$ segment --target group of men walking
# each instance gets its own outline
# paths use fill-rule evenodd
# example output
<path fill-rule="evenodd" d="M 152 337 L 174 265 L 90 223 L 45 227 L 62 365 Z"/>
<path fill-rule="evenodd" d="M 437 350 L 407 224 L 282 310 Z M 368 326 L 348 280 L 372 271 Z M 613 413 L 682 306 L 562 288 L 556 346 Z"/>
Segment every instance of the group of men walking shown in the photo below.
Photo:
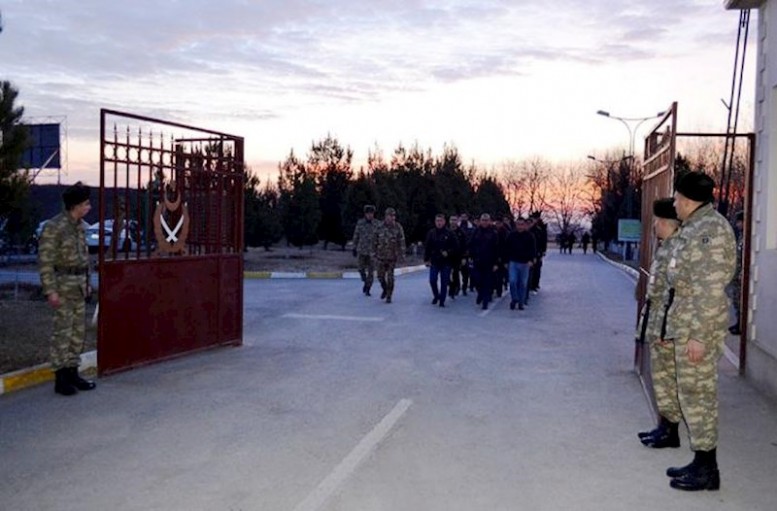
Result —
<path fill-rule="evenodd" d="M 657 199 L 653 204 L 654 230 L 659 242 L 652 260 L 645 304 L 643 308 L 637 334 L 642 342 L 649 342 L 653 385 L 659 414 L 659 422 L 656 428 L 638 434 L 642 444 L 652 448 L 675 448 L 680 446 L 679 425 L 681 419 L 686 424 L 694 457 L 689 465 L 668 468 L 667 473 L 672 488 L 683 490 L 717 490 L 721 486 L 717 459 L 718 423 L 718 382 L 717 363 L 722 353 L 728 324 L 729 306 L 726 289 L 734 276 L 737 259 L 734 233 L 728 221 L 712 207 L 714 180 L 701 172 L 691 172 L 681 177 L 676 184 L 674 198 Z"/>
<path fill-rule="evenodd" d="M 496 294 L 499 298 L 507 287 L 511 296 L 510 309 L 524 309 L 529 297 L 529 291 L 539 289 L 543 256 L 547 248 L 547 230 L 537 211 L 528 218 L 501 218 L 493 223 L 490 214 L 483 214 L 470 222 L 468 214 L 454 215 L 447 218 L 442 214 L 436 215 L 434 227 L 427 233 L 424 245 L 424 262 L 429 268 L 429 281 L 433 297 L 432 304 L 444 308 L 448 298 L 454 298 L 460 294 L 466 296 L 468 291 L 476 291 L 476 304 L 485 310 Z M 377 267 L 378 278 L 384 291 L 382 297 L 390 304 L 394 286 L 394 266 L 404 253 L 404 233 L 401 226 L 396 220 L 394 208 L 387 208 L 383 222 L 375 220 L 375 206 L 367 205 L 364 209 L 364 217 L 358 221 L 353 238 L 353 253 L 358 259 L 358 268 L 363 283 L 362 292 L 369 297 L 373 281 L 373 271 Z"/>

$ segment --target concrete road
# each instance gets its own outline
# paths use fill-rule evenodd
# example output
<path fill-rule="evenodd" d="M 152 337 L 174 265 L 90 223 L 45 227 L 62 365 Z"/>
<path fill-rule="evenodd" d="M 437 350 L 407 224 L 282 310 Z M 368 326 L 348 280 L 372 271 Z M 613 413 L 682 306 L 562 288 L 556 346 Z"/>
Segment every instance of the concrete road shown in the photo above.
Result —
<path fill-rule="evenodd" d="M 634 281 L 594 255 L 549 255 L 541 288 L 525 311 L 509 311 L 507 298 L 484 312 L 474 306 L 474 297 L 460 298 L 443 309 L 434 306 L 423 273 L 399 278 L 393 305 L 362 296 L 358 280 L 264 280 L 245 283 L 245 346 L 217 350 L 101 379 L 96 391 L 69 398 L 57 397 L 48 385 L 0 397 L 0 508 L 11 510 L 320 510 L 324 511 L 417 510 L 774 510 L 777 499 L 777 407 L 750 388 L 725 361 L 721 367 L 721 491 L 689 494 L 670 489 L 663 470 L 691 459 L 684 436 L 682 449 L 650 450 L 640 445 L 635 434 L 653 421 L 633 368 Z"/>

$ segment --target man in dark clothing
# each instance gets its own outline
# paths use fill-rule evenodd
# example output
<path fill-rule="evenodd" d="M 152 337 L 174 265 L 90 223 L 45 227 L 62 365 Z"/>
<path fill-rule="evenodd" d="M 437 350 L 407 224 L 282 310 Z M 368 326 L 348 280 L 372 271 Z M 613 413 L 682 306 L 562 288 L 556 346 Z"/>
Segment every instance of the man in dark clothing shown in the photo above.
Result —
<path fill-rule="evenodd" d="M 461 266 L 462 288 L 462 293 L 465 297 L 468 291 L 472 291 L 471 270 L 471 258 L 469 252 L 469 243 L 475 230 L 475 226 L 469 222 L 468 213 L 462 213 L 459 217 L 459 229 L 463 235 L 462 255 Z"/>
<path fill-rule="evenodd" d="M 537 255 L 535 263 L 531 268 L 530 273 L 529 290 L 537 292 L 540 288 L 540 281 L 543 262 L 543 258 L 547 250 L 548 239 L 547 228 L 546 224 L 542 220 L 540 211 L 536 211 L 530 215 L 530 230 L 534 236 L 536 244 Z"/>
<path fill-rule="evenodd" d="M 529 271 L 532 266 L 537 255 L 535 237 L 529 230 L 528 221 L 522 218 L 518 218 L 516 226 L 516 230 L 508 234 L 503 251 L 503 260 L 509 261 L 509 282 L 511 297 L 510 309 L 514 310 L 517 304 L 519 309 L 523 311 L 528 295 L 528 285 Z"/>
<path fill-rule="evenodd" d="M 466 236 L 463 231 L 459 226 L 459 217 L 452 215 L 449 220 L 449 228 L 456 241 L 456 249 L 452 255 L 451 260 L 451 281 L 449 289 L 449 296 L 454 299 L 462 289 L 462 262 L 466 248 Z M 463 289 L 463 294 L 466 295 L 466 289 Z"/>
<path fill-rule="evenodd" d="M 501 297 L 503 292 L 506 288 L 508 283 L 508 276 L 506 262 L 500 259 L 497 264 L 497 269 L 495 279 L 495 286 L 496 296 Z M 506 218 L 497 218 L 494 223 L 494 226 L 498 236 L 499 247 L 504 246 L 507 236 L 511 230 L 510 227 L 509 218 L 505 217 Z"/>
<path fill-rule="evenodd" d="M 482 305 L 482 309 L 486 310 L 492 297 L 496 272 L 500 258 L 498 235 L 491 223 L 490 214 L 485 213 L 480 216 L 480 222 L 470 241 L 469 247 L 471 256 L 473 260 L 473 274 L 477 288 L 477 304 Z"/>
<path fill-rule="evenodd" d="M 446 221 L 444 214 L 437 214 L 435 220 L 435 227 L 430 230 L 426 236 L 424 258 L 425 264 L 430 268 L 429 275 L 429 280 L 433 295 L 432 304 L 443 307 L 447 296 L 450 277 L 452 256 L 457 249 L 457 241 L 454 234 L 445 226 Z M 438 278 L 441 282 L 438 289 Z"/>
<path fill-rule="evenodd" d="M 582 247 L 584 254 L 587 254 L 588 244 L 589 246 L 590 240 L 590 234 L 587 232 L 585 232 L 582 237 L 581 239 Z"/>

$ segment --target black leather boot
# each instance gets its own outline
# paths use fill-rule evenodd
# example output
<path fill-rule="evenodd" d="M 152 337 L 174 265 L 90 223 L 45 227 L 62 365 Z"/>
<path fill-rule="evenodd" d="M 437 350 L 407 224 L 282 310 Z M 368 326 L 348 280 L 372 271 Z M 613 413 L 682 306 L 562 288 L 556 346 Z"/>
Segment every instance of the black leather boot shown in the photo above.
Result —
<path fill-rule="evenodd" d="M 77 393 L 77 390 L 70 380 L 68 372 L 68 368 L 61 368 L 55 372 L 55 392 L 62 395 L 67 396 L 73 395 Z"/>
<path fill-rule="evenodd" d="M 689 466 L 685 467 L 679 476 L 675 476 L 670 482 L 670 486 L 673 488 L 686 491 L 693 491 L 708 490 L 715 491 L 720 489 L 720 476 L 716 459 L 716 448 L 709 451 L 696 451 L 694 460 Z M 678 473 L 677 470 L 672 473 Z"/>
<path fill-rule="evenodd" d="M 666 447 L 676 448 L 680 446 L 679 429 L 679 423 L 672 422 L 662 416 L 659 423 L 658 427 L 649 432 L 641 432 L 637 434 L 644 446 L 655 448 L 668 448 Z"/>
<path fill-rule="evenodd" d="M 83 379 L 78 373 L 78 367 L 70 367 L 72 368 L 67 368 L 69 380 L 71 384 L 77 389 L 81 391 L 86 391 L 94 389 L 96 387 L 96 383 L 93 381 Z"/>

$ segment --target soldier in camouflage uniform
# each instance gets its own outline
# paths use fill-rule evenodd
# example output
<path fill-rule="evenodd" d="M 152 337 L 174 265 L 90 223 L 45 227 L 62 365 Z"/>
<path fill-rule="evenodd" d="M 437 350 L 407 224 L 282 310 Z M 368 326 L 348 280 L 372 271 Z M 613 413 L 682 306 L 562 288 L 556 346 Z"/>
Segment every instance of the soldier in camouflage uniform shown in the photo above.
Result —
<path fill-rule="evenodd" d="M 721 484 L 716 457 L 718 430 L 717 362 L 722 353 L 728 320 L 728 300 L 725 290 L 734 275 L 736 260 L 735 237 L 729 222 L 712 207 L 714 180 L 702 172 L 691 172 L 682 176 L 676 184 L 675 207 L 682 223 L 667 269 L 667 280 L 674 297 L 668 312 L 665 339 L 674 341 L 678 397 L 683 417 L 688 428 L 691 447 L 695 454 L 692 463 L 682 467 L 672 467 L 667 470 L 671 487 L 683 490 L 717 490 Z"/>
<path fill-rule="evenodd" d="M 729 327 L 729 332 L 733 335 L 741 335 L 741 301 L 743 253 L 744 231 L 744 211 L 738 211 L 735 217 L 735 230 L 737 249 L 737 254 L 735 275 L 730 284 L 728 290 L 732 303 L 736 320 L 734 324 Z"/>
<path fill-rule="evenodd" d="M 679 220 L 671 198 L 657 199 L 653 204 L 654 230 L 658 243 L 651 263 L 645 303 L 641 312 L 637 333 L 639 342 L 649 342 L 650 352 L 652 383 L 660 417 L 658 427 L 650 431 L 637 434 L 645 446 L 656 448 L 679 447 L 680 441 L 678 429 L 682 415 L 677 395 L 674 343 L 664 341 L 662 332 L 666 327 L 666 315 L 670 302 L 669 287 L 666 273 L 673 249 L 677 239 L 676 233 L 679 227 Z"/>
<path fill-rule="evenodd" d="M 90 189 L 79 182 L 65 190 L 63 197 L 65 210 L 48 222 L 43 230 L 39 245 L 39 259 L 42 288 L 48 302 L 55 310 L 50 352 L 51 366 L 55 373 L 55 392 L 64 395 L 73 395 L 79 390 L 92 390 L 96 383 L 81 378 L 77 372 L 85 336 L 85 301 L 91 292 L 89 281 L 89 256 L 82 221 L 91 208 L 89 199 Z"/>
<path fill-rule="evenodd" d="M 363 285 L 362 291 L 366 296 L 370 296 L 370 290 L 373 283 L 374 273 L 374 264 L 373 260 L 374 252 L 374 237 L 377 223 L 374 219 L 375 206 L 370 205 L 364 205 L 364 217 L 358 221 L 354 231 L 353 242 L 353 253 L 358 259 L 358 269 Z"/>
<path fill-rule="evenodd" d="M 403 259 L 405 248 L 405 239 L 403 227 L 396 220 L 396 211 L 392 208 L 386 208 L 384 220 L 375 231 L 374 251 L 377 262 L 377 275 L 383 291 L 380 299 L 385 299 L 386 303 L 391 303 L 394 287 L 394 271 L 397 261 Z"/>

